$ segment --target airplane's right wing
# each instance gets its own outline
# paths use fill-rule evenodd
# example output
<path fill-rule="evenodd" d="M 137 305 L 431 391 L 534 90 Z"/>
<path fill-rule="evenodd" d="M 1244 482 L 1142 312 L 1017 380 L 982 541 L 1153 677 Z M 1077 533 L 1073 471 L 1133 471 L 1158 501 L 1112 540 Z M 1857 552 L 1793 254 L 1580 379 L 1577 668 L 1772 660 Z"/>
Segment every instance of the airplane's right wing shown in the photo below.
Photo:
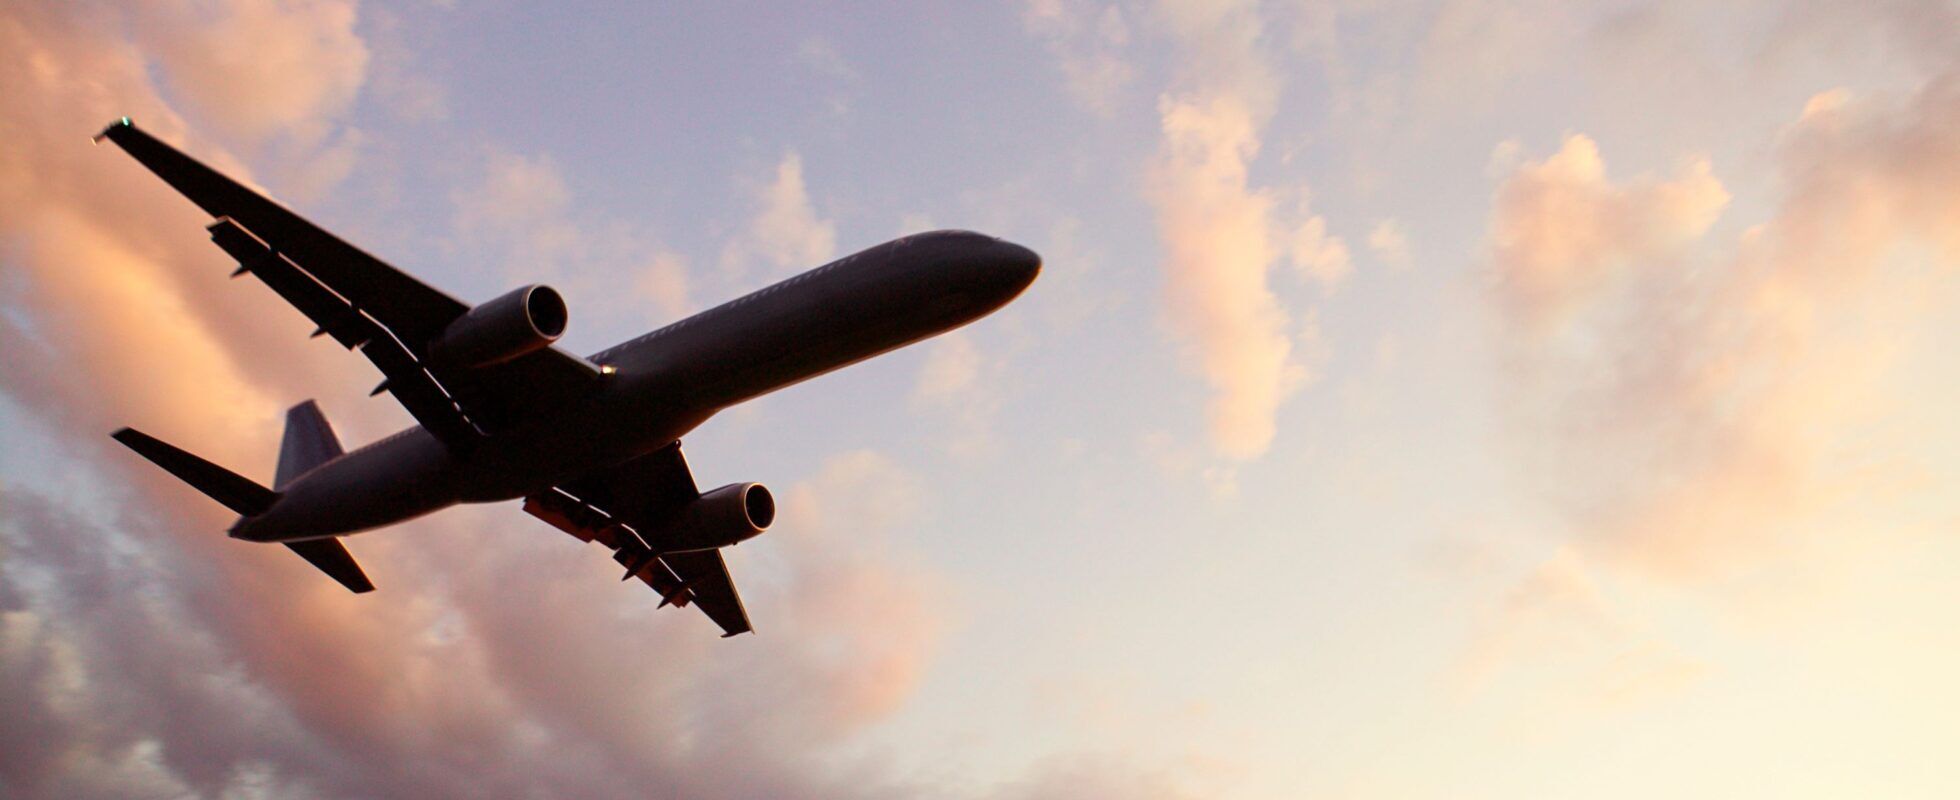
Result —
<path fill-rule="evenodd" d="M 614 560 L 628 569 L 627 578 L 638 577 L 662 595 L 662 605 L 696 606 L 724 630 L 724 638 L 753 630 L 719 549 L 654 555 L 640 531 L 649 531 L 700 495 L 677 443 L 608 470 L 593 473 L 539 495 L 526 498 L 523 510 L 584 541 L 596 541 L 613 550 Z"/>
<path fill-rule="evenodd" d="M 482 435 L 514 427 L 569 402 L 596 385 L 601 373 L 593 364 L 555 347 L 545 347 L 503 363 L 464 369 L 429 364 L 428 347 L 470 307 L 346 242 L 269 199 L 134 127 L 126 118 L 101 133 L 218 220 L 210 228 L 215 241 L 241 263 L 240 271 L 254 273 L 344 346 L 361 350 L 387 378 L 383 385 L 423 425 L 452 448 L 466 446 Z"/>

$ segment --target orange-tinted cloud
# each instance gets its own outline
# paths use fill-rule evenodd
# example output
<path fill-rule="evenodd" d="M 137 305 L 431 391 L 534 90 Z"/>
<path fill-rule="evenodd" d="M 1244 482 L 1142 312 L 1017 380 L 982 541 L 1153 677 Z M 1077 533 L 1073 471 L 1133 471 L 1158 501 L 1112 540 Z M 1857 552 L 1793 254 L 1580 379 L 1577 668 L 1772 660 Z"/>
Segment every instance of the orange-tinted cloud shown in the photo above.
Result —
<path fill-rule="evenodd" d="M 1925 329 L 1935 279 L 1960 263 L 1960 72 L 1933 76 L 1909 102 L 1849 101 L 1836 93 L 1812 101 L 1776 151 L 1786 187 L 1772 215 L 1731 247 L 1705 253 L 1699 238 L 1727 198 L 1706 164 L 1694 163 L 1673 181 L 1610 182 L 1592 143 L 1576 136 L 1553 158 L 1519 167 L 1500 188 L 1492 228 L 1492 260 L 1514 373 L 1513 399 L 1533 434 L 1529 448 L 1554 473 L 1553 498 L 1575 527 L 1629 562 L 1672 576 L 1721 568 L 1831 536 L 1883 487 L 1872 482 L 1885 472 L 1849 464 L 1907 467 L 1914 456 L 1910 437 L 1872 438 L 1870 422 L 1922 400 L 1889 392 L 1896 360 Z"/>
<path fill-rule="evenodd" d="M 1292 342 L 1287 330 L 1288 316 L 1267 284 L 1267 272 L 1276 255 L 1272 233 L 1272 197 L 1247 187 L 1247 164 L 1258 146 L 1256 124 L 1249 109 L 1236 98 L 1218 97 L 1199 101 L 1165 98 L 1162 109 L 1166 146 L 1151 179 L 1151 195 L 1158 208 L 1159 233 L 1166 251 L 1166 303 L 1174 327 L 1192 342 L 1201 370 L 1214 391 L 1210 411 L 1211 436 L 1222 455 L 1243 459 L 1263 454 L 1274 436 L 1278 406 L 1298 384 L 1302 373 L 1291 363 Z"/>
<path fill-rule="evenodd" d="M 1149 173 L 1146 195 L 1156 209 L 1158 233 L 1164 247 L 1165 305 L 1173 329 L 1189 342 L 1195 362 L 1212 390 L 1209 427 L 1214 448 L 1225 457 L 1242 460 L 1260 456 L 1272 443 L 1279 406 L 1307 377 L 1295 360 L 1290 315 L 1268 283 L 1268 272 L 1284 253 L 1303 274 L 1332 286 L 1349 268 L 1345 244 L 1326 233 L 1324 221 L 1302 209 L 1299 224 L 1288 224 L 1275 209 L 1277 193 L 1253 186 L 1248 175 L 1279 88 L 1261 48 L 1262 26 L 1257 8 L 1249 4 L 1173 2 L 1159 7 L 1160 22 L 1176 37 L 1184 73 L 1180 90 L 1164 95 L 1158 102 L 1163 142 Z"/>
<path fill-rule="evenodd" d="M 806 184 L 800 154 L 786 152 L 776 168 L 773 180 L 758 188 L 754 214 L 743 231 L 723 249 L 722 266 L 739 274 L 753 261 L 759 260 L 777 271 L 808 269 L 825 263 L 836 254 L 835 225 L 831 220 L 821 217 L 812 202 Z"/>
<path fill-rule="evenodd" d="M 1730 201 L 1730 195 L 1713 176 L 1707 160 L 1693 161 L 1673 180 L 1642 178 L 1624 186 L 1610 183 L 1596 144 L 1584 135 L 1568 135 L 1560 151 L 1541 162 L 1524 164 L 1508 176 L 1497 195 L 1491 233 L 1492 256 L 1500 295 L 1514 318 L 1535 329 L 1558 324 L 1576 305 L 1599 296 L 1604 285 L 1625 271 L 1667 260 L 1707 231 Z"/>
<path fill-rule="evenodd" d="M 1639 613 L 1603 588 L 1595 569 L 1575 548 L 1565 545 L 1521 576 L 1493 604 L 1481 610 L 1470 639 L 1451 674 L 1453 692 L 1468 700 L 1502 683 L 1522 690 L 1523 695 L 1551 696 L 1585 706 L 1612 706 L 1675 690 L 1700 676 L 1707 667 L 1658 635 Z"/>
<path fill-rule="evenodd" d="M 318 123 L 348 108 L 366 79 L 370 50 L 354 29 L 357 19 L 357 3 L 350 0 L 304 0 L 288 3 L 269 3 L 258 0 L 160 0 L 138 4 L 132 23 L 138 41 L 159 61 L 171 89 L 186 99 L 201 118 L 226 127 L 232 133 L 255 138 L 278 132 L 318 135 Z"/>

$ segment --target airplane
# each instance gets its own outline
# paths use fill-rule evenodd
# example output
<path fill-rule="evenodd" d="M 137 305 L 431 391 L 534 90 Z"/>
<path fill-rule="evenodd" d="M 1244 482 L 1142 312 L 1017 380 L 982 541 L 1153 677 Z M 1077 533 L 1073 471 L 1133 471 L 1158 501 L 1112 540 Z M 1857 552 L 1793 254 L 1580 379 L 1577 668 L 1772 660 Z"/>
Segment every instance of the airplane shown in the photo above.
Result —
<path fill-rule="evenodd" d="M 1026 247 L 974 232 L 946 230 L 907 236 L 842 258 L 583 358 L 555 346 L 569 319 L 562 295 L 542 284 L 525 286 L 473 307 L 430 287 L 139 129 L 125 116 L 94 137 L 112 142 L 214 218 L 210 238 L 238 264 L 232 277 L 251 273 L 310 319 L 322 335 L 364 355 L 385 378 L 371 394 L 390 393 L 418 424 L 348 452 L 312 399 L 290 408 L 271 488 L 128 427 L 111 437 L 240 515 L 228 535 L 244 541 L 282 544 L 356 594 L 375 588 L 340 538 L 409 520 L 457 504 L 523 499 L 523 510 L 582 541 L 602 544 L 620 566 L 660 594 L 660 607 L 695 605 L 730 637 L 754 630 L 720 551 L 768 530 L 777 512 L 772 494 L 760 483 L 734 483 L 702 493 L 683 458 L 679 439 L 725 408 L 970 323 L 1010 303 L 1038 277 L 1042 259 Z"/>

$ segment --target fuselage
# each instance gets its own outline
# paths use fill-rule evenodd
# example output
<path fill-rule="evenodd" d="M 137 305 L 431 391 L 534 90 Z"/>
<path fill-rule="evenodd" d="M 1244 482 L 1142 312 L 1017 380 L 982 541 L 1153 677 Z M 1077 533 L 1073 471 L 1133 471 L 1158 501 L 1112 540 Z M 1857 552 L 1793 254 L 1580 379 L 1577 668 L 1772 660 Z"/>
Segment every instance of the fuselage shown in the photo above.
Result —
<path fill-rule="evenodd" d="M 658 449 L 678 439 L 727 407 L 971 322 L 1003 306 L 1023 291 L 1039 273 L 1040 259 L 1027 248 L 969 231 L 940 231 L 903 238 L 856 253 L 587 357 L 607 374 L 599 387 L 583 398 L 520 427 L 489 437 L 466 453 L 453 452 L 421 427 L 410 428 L 326 462 L 280 488 L 281 497 L 266 513 L 240 520 L 231 535 L 261 541 L 287 541 L 353 533 L 393 524 L 458 503 L 499 501 L 525 496 Z"/>

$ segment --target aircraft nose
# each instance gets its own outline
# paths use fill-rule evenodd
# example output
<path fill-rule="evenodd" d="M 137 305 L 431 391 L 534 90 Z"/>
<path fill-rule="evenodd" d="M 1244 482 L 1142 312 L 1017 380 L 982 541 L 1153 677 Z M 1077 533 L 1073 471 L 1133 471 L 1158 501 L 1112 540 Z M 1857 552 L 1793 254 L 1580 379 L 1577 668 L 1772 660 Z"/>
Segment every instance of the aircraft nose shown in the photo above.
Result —
<path fill-rule="evenodd" d="M 1024 246 L 1003 240 L 995 240 L 991 245 L 988 257 L 990 269 L 1013 294 L 1017 294 L 1031 284 L 1038 277 L 1042 264 L 1041 257 L 1034 251 Z"/>

